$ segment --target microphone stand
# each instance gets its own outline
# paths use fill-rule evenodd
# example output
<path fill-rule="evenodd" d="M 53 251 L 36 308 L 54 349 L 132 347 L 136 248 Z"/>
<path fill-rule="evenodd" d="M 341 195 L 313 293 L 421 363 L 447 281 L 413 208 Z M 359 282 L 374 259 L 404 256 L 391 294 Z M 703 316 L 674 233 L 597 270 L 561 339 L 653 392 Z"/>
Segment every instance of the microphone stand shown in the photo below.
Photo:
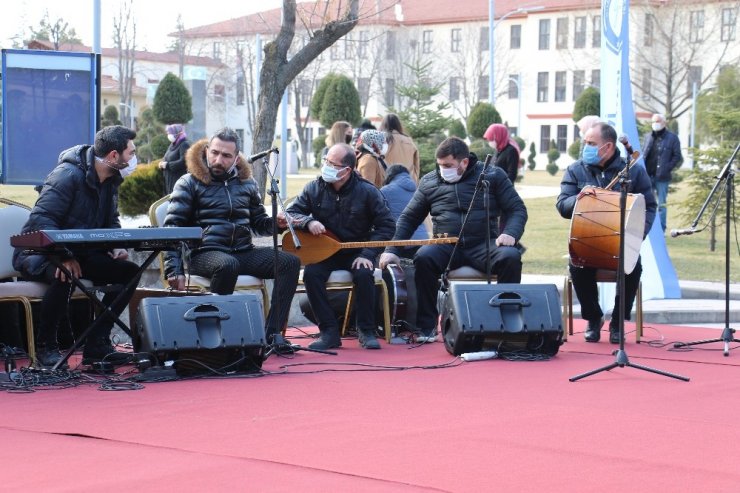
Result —
<path fill-rule="evenodd" d="M 726 207 L 725 216 L 725 259 L 726 263 L 725 268 L 725 325 L 720 338 L 710 339 L 684 343 L 682 342 L 674 343 L 675 348 L 705 344 L 715 342 L 723 342 L 723 353 L 726 358 L 729 354 L 729 344 L 732 342 L 740 342 L 737 338 L 734 337 L 735 329 L 730 328 L 730 236 L 731 202 L 734 190 L 734 183 L 733 183 L 735 171 L 731 165 L 740 149 L 740 144 L 739 142 L 733 153 L 723 169 L 717 176 L 717 181 L 691 225 L 692 230 L 696 227 L 700 219 L 719 187 L 720 183 L 724 182 L 725 190 Z M 712 212 L 713 217 L 716 213 L 716 208 Z"/>
<path fill-rule="evenodd" d="M 279 278 L 279 253 L 277 220 L 278 208 L 278 202 L 281 208 L 285 211 L 285 205 L 280 195 L 278 185 L 278 181 L 275 176 L 269 165 L 268 158 L 271 151 L 279 155 L 279 149 L 275 148 L 262 157 L 262 162 L 270 177 L 270 189 L 268 193 L 271 197 L 271 213 L 273 221 L 273 236 L 274 268 L 273 294 L 278 294 Z M 288 355 L 300 350 L 335 355 L 339 354 L 333 351 L 314 349 L 289 343 L 281 333 L 280 327 L 277 332 L 272 336 L 271 340 L 266 341 L 269 347 L 264 356 L 264 361 L 273 354 L 284 355 Z M 301 249 L 301 244 L 296 234 L 290 219 L 286 212 L 287 225 L 296 249 Z M 284 300 L 280 300 L 277 302 L 284 302 Z"/>
<path fill-rule="evenodd" d="M 614 362 L 603 367 L 569 378 L 569 381 L 574 382 L 581 379 L 604 371 L 608 371 L 616 367 L 631 367 L 673 378 L 689 382 L 689 378 L 679 375 L 666 372 L 649 367 L 632 363 L 630 362 L 624 346 L 625 342 L 624 330 L 625 316 L 625 268 L 624 263 L 625 237 L 625 226 L 627 199 L 630 182 L 629 175 L 630 163 L 627 164 L 618 175 L 620 186 L 620 208 L 619 251 L 617 278 L 617 282 L 619 301 L 619 326 L 620 342 L 619 349 L 613 353 L 617 356 Z"/>

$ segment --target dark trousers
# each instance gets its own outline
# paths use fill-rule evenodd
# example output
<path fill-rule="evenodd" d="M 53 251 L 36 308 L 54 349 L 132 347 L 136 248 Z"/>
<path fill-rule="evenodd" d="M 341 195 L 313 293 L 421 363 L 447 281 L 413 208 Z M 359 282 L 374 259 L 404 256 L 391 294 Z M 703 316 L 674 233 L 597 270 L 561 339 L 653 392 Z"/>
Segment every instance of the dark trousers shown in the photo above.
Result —
<path fill-rule="evenodd" d="M 597 268 L 581 268 L 570 265 L 569 269 L 575 291 L 581 306 L 581 317 L 586 320 L 598 320 L 604 315 L 600 306 L 596 278 Z M 642 271 L 640 258 L 632 272 L 625 276 L 625 319 L 630 321 L 632 309 L 639 285 Z M 617 288 L 610 326 L 617 327 L 619 322 L 619 291 Z"/>
<path fill-rule="evenodd" d="M 221 295 L 233 294 L 239 275 L 249 275 L 262 279 L 273 279 L 275 275 L 275 258 L 273 249 L 256 247 L 245 252 L 231 253 L 216 251 L 206 251 L 192 256 L 190 269 L 192 274 L 210 278 L 210 292 Z M 300 268 L 300 260 L 296 256 L 283 252 L 278 252 L 278 278 L 273 288 L 270 300 L 270 308 L 266 323 L 266 334 L 274 334 L 282 331 L 287 325 L 291 302 L 296 290 Z"/>
<path fill-rule="evenodd" d="M 57 343 L 57 332 L 60 321 L 65 314 L 74 285 L 70 282 L 62 282 L 55 277 L 56 267 L 50 264 L 42 274 L 37 276 L 24 276 L 28 280 L 50 284 L 41 302 L 40 311 L 40 318 L 36 340 L 38 346 L 54 347 Z M 112 285 L 118 285 L 122 287 L 127 283 L 138 273 L 139 267 L 134 263 L 127 260 L 114 259 L 106 253 L 97 253 L 77 258 L 81 268 L 82 278 L 90 280 L 95 286 Z M 95 332 L 88 335 L 89 340 L 107 343 L 115 319 L 103 313 L 104 321 L 97 327 Z M 109 307 L 116 315 L 120 315 L 128 303 L 136 288 L 135 283 L 117 305 Z M 120 292 L 119 290 L 107 290 L 101 302 L 108 306 Z"/>
<path fill-rule="evenodd" d="M 375 307 L 374 269 L 361 268 L 352 270 L 352 263 L 357 256 L 356 252 L 340 252 L 321 262 L 305 266 L 303 279 L 309 301 L 318 321 L 319 330 L 323 332 L 330 330 L 338 329 L 338 320 L 329 302 L 326 285 L 331 272 L 337 270 L 347 270 L 351 272 L 355 289 L 355 311 L 357 319 L 357 327 L 361 332 L 370 331 L 376 329 Z"/>
<path fill-rule="evenodd" d="M 454 259 L 450 262 L 454 246 L 449 244 L 427 245 L 421 247 L 414 258 L 415 272 L 415 281 L 417 292 L 417 328 L 428 334 L 437 326 L 438 317 L 437 296 L 440 284 L 440 278 L 449 262 L 451 270 L 464 266 L 470 266 L 482 272 L 486 271 L 486 251 L 485 242 L 480 244 L 467 247 L 458 247 Z M 521 254 L 516 247 L 502 246 L 497 247 L 491 239 L 491 272 L 496 275 L 498 283 L 520 283 L 522 267 Z"/>

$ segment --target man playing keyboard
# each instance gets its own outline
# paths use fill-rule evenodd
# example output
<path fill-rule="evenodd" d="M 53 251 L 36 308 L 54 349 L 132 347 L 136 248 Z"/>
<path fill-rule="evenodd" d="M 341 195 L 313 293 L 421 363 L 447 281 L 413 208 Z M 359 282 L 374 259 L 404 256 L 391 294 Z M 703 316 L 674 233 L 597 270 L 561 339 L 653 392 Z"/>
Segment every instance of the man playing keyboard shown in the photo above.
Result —
<path fill-rule="evenodd" d="M 123 179 L 121 173 L 135 156 L 135 146 L 133 142 L 137 132 L 122 126 L 109 126 L 100 130 L 95 137 L 94 145 L 79 145 L 63 151 L 59 157 L 58 164 L 47 177 L 22 233 L 40 230 L 85 229 L 101 229 L 120 228 L 118 209 L 118 189 Z M 13 257 L 14 268 L 23 274 L 24 279 L 50 284 L 42 300 L 36 343 L 37 363 L 43 367 L 52 367 L 62 359 L 57 341 L 57 331 L 74 286 L 64 272 L 53 264 L 48 256 L 17 248 Z M 73 276 L 90 280 L 96 285 L 124 285 L 138 273 L 138 265 L 127 260 L 128 252 L 122 249 L 107 250 L 81 248 L 72 250 L 59 260 Z M 87 338 L 83 352 L 83 365 L 104 360 L 113 364 L 120 364 L 129 360 L 125 354 L 116 352 L 109 341 L 114 319 L 107 317 Z M 112 310 L 117 316 L 125 309 L 136 285 Z M 105 294 L 103 301 L 107 306 L 119 294 L 114 291 Z"/>

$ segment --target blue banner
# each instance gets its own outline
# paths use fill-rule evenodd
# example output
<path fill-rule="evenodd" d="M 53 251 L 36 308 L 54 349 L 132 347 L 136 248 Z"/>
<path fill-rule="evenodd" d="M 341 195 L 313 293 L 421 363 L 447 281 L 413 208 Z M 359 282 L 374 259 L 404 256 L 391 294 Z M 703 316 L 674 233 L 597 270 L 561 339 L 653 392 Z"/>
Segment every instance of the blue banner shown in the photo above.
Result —
<path fill-rule="evenodd" d="M 640 145 L 637 129 L 631 89 L 629 62 L 629 0 L 602 0 L 601 78 L 601 118 L 615 128 L 618 134 L 625 134 L 634 150 L 640 151 Z M 643 298 L 680 298 L 681 294 L 677 276 L 668 254 L 664 236 L 658 216 L 641 248 L 642 267 Z M 645 166 L 641 158 L 636 165 Z"/>

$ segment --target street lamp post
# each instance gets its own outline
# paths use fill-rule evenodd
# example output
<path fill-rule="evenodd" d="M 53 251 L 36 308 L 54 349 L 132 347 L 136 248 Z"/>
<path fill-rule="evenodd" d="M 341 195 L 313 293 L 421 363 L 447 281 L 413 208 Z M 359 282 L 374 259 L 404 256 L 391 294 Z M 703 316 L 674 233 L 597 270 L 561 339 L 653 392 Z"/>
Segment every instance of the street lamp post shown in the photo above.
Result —
<path fill-rule="evenodd" d="M 123 102 L 119 102 L 119 105 L 124 107 L 128 109 L 130 127 L 128 128 L 134 129 L 134 113 L 133 115 L 134 108 L 130 105 Z"/>
<path fill-rule="evenodd" d="M 517 134 L 520 138 L 522 130 L 521 126 L 522 122 L 522 102 L 521 79 L 521 72 L 515 76 L 509 76 L 509 80 L 514 82 L 517 87 L 518 105 L 518 109 L 517 116 L 518 114 L 517 127 Z"/>
<path fill-rule="evenodd" d="M 494 23 L 495 9 L 495 0 L 489 0 L 489 98 L 491 105 L 495 105 L 495 93 L 494 89 L 495 85 L 494 80 L 495 73 L 494 66 L 494 53 L 495 31 L 495 26 L 510 16 L 516 14 L 522 14 L 536 11 L 543 10 L 545 6 L 520 7 L 505 14 Z"/>

